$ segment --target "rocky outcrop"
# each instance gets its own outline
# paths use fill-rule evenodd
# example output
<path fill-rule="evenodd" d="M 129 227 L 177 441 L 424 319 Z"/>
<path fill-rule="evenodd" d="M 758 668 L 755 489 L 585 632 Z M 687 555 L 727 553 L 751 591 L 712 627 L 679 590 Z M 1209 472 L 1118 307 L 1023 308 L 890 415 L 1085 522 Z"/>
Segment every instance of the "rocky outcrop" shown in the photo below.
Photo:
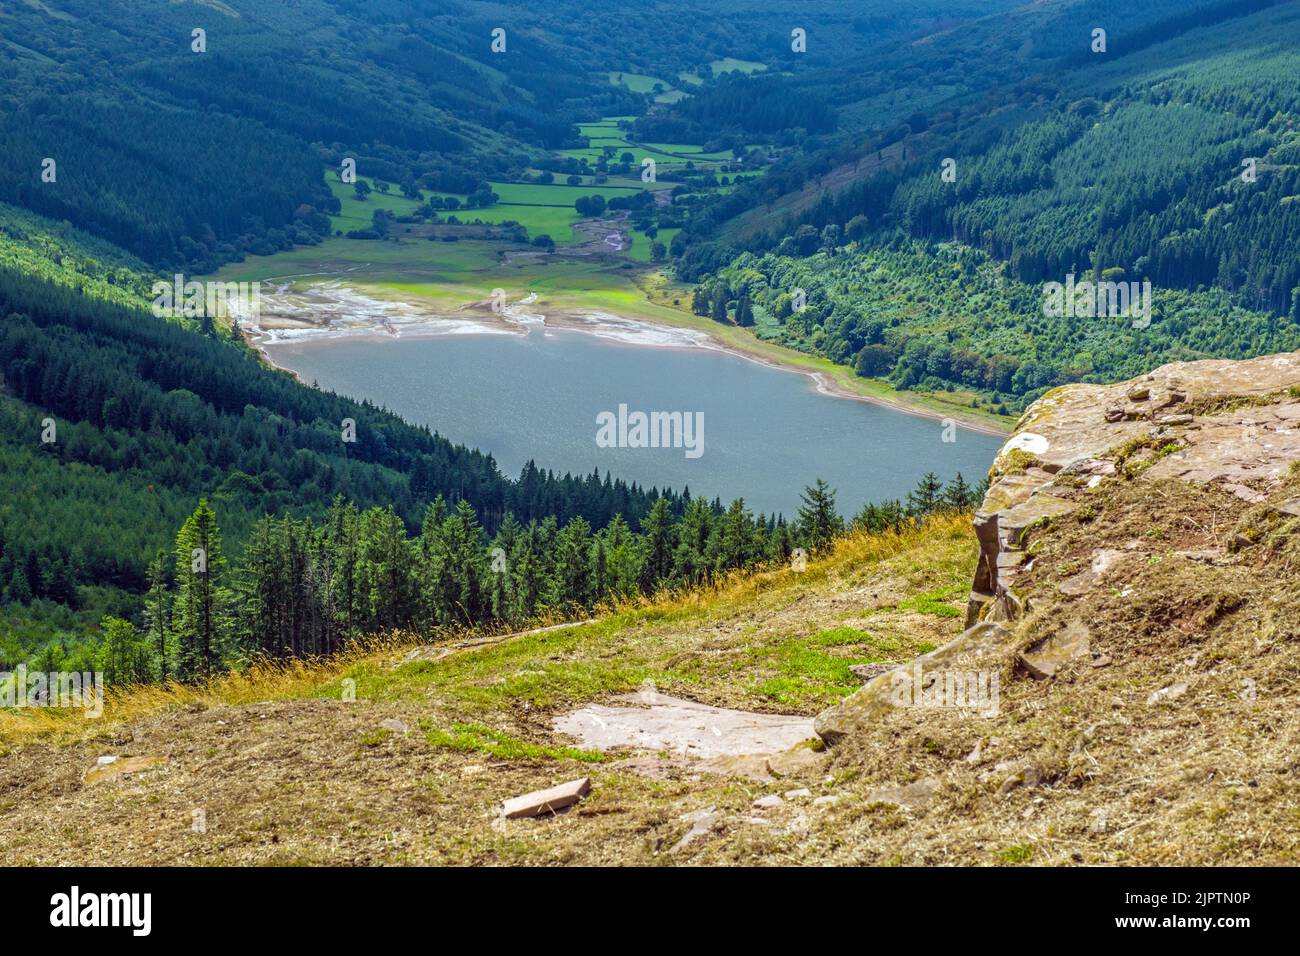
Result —
<path fill-rule="evenodd" d="M 1300 352 L 1241 361 L 1217 360 L 1168 364 L 1143 377 L 1115 385 L 1070 385 L 1048 393 L 1028 409 L 992 464 L 989 490 L 973 522 L 980 551 L 967 611 L 966 630 L 950 643 L 920 658 L 917 674 L 960 666 L 969 669 L 1002 660 L 1010 653 L 1008 625 L 1026 612 L 1033 597 L 1017 588 L 1017 579 L 1033 562 L 1025 546 L 1032 532 L 1088 506 L 1090 494 L 1105 482 L 1171 479 L 1221 487 L 1251 505 L 1265 500 L 1300 457 Z M 905 668 L 873 678 L 857 692 L 816 719 L 817 732 L 834 745 L 863 721 L 893 706 Z M 1087 631 L 1074 627 L 1023 651 L 1017 661 L 1031 677 L 1048 678 L 1064 663 L 1088 653 Z M 1115 549 L 1097 548 L 1089 565 L 1058 586 L 1062 594 L 1079 594 L 1097 586 L 1129 556 Z M 1281 503 L 1280 510 L 1300 516 L 1299 500 Z"/>

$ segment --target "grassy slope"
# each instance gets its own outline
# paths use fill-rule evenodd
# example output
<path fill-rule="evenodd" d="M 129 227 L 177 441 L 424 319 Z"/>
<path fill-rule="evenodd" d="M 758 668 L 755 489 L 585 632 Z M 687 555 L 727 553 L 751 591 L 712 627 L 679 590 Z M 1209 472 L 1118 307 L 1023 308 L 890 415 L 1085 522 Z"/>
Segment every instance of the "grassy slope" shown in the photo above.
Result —
<path fill-rule="evenodd" d="M 109 701 L 103 720 L 91 721 L 59 711 L 0 712 L 0 739 L 12 742 L 0 764 L 0 812 L 14 825 L 0 829 L 0 861 L 52 861 L 62 844 L 45 836 L 70 825 L 95 825 L 105 862 L 351 863 L 654 861 L 656 841 L 680 837 L 677 816 L 700 801 L 746 806 L 757 789 L 727 776 L 657 782 L 616 767 L 612 759 L 575 749 L 549 732 L 549 716 L 653 681 L 661 692 L 749 710 L 813 714 L 857 686 L 847 666 L 857 661 L 906 660 L 954 634 L 975 548 L 964 519 L 955 519 L 905 537 L 862 537 L 843 542 L 836 556 L 798 575 L 785 570 L 738 578 L 713 591 L 666 599 L 582 626 L 454 650 L 450 657 L 395 666 L 406 650 L 393 647 L 331 664 L 229 678 L 208 689 L 147 689 Z M 493 808 L 503 797 L 591 772 L 598 788 L 589 806 L 542 831 L 494 826 Z M 79 778 L 101 753 L 168 757 L 164 769 L 122 784 L 81 788 Z M 206 810 L 209 832 L 195 835 L 190 828 L 193 808 Z M 390 733 L 378 725 L 388 717 L 402 720 L 412 733 Z M 357 702 L 340 702 L 344 677 L 355 680 Z M 55 789 L 68 795 L 58 816 L 46 812 Z M 918 603 L 906 599 L 924 592 L 936 600 Z M 141 820 L 154 821 L 142 837 Z"/>
<path fill-rule="evenodd" d="M 1165 864 L 1294 863 L 1300 850 L 1294 757 L 1297 735 L 1294 546 L 1278 537 L 1283 552 L 1213 568 L 1180 554 L 1228 543 L 1246 506 L 1224 492 L 1168 483 L 1112 484 L 1100 490 L 1086 522 L 1070 519 L 1034 534 L 1036 562 L 1024 584 L 1037 603 L 1017 634 L 1017 648 L 1082 619 L 1107 667 L 1077 663 L 1048 682 L 1015 671 L 1009 646 L 996 717 L 933 709 L 900 708 L 803 769 L 760 783 L 738 768 L 712 775 L 653 754 L 641 758 L 642 771 L 551 732 L 552 717 L 653 683 L 661 693 L 747 710 L 811 715 L 853 688 L 853 662 L 904 662 L 957 634 L 976 548 L 965 518 L 949 518 L 906 536 L 852 537 L 801 575 L 785 570 L 737 578 L 711 591 L 665 599 L 587 624 L 487 643 L 451 642 L 403 665 L 407 648 L 390 647 L 335 663 L 226 679 L 209 689 L 146 690 L 112 701 L 100 722 L 48 711 L 0 716 L 0 738 L 12 741 L 0 764 L 0 862 L 60 863 L 62 833 L 93 828 L 105 863 L 568 863 Z M 588 774 L 594 790 L 575 811 L 548 820 L 498 821 L 501 799 Z M 1127 543 L 1147 559 L 1128 562 L 1122 580 L 1075 599 L 1054 589 L 1099 547 Z M 80 778 L 102 753 L 167 758 L 158 769 L 122 782 L 83 786 Z M 713 829 L 678 854 L 670 850 L 690 827 L 688 814 L 716 812 Z M 799 788 L 830 801 L 791 798 L 773 811 L 752 810 L 755 798 Z M 931 786 L 930 796 L 899 805 L 896 787 Z M 1008 786 L 1024 766 L 1038 770 L 1041 786 Z M 1149 695 L 1178 681 L 1188 690 L 1154 705 Z M 190 829 L 195 808 L 207 813 L 207 833 Z M 345 678 L 356 682 L 356 702 L 340 701 Z M 401 720 L 410 732 L 381 727 L 384 720 Z"/>

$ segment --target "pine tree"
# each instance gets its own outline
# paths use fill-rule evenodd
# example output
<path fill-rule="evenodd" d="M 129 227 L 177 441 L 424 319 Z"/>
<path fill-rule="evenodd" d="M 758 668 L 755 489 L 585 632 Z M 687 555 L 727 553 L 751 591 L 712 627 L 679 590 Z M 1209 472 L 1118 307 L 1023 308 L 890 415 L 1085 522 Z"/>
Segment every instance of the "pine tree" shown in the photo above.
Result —
<path fill-rule="evenodd" d="M 419 616 L 420 599 L 418 577 L 415 573 L 417 548 L 414 543 L 407 539 L 404 523 L 391 507 L 384 509 L 374 507 L 360 515 L 358 534 L 357 584 L 363 607 L 363 630 L 380 631 L 411 627 Z"/>
<path fill-rule="evenodd" d="M 941 498 L 942 506 L 952 510 L 965 510 L 975 504 L 974 489 L 966 483 L 961 473 L 959 471 L 944 489 Z"/>
<path fill-rule="evenodd" d="M 713 569 L 719 574 L 748 565 L 756 558 L 758 553 L 755 545 L 753 519 L 742 498 L 736 499 L 716 524 L 715 533 L 711 539 L 710 556 Z"/>
<path fill-rule="evenodd" d="M 152 676 L 149 658 L 149 649 L 140 639 L 133 625 L 129 621 L 110 616 L 103 618 L 101 625 L 104 636 L 101 647 L 100 660 L 106 685 L 123 686 L 147 683 Z"/>
<path fill-rule="evenodd" d="M 736 313 L 736 325 L 743 327 L 752 327 L 754 323 L 752 308 L 748 295 L 742 294 L 737 302 Z"/>
<path fill-rule="evenodd" d="M 167 682 L 169 675 L 169 659 L 168 636 L 170 625 L 171 596 L 168 590 L 167 575 L 167 557 L 164 551 L 159 551 L 154 561 L 150 563 L 148 570 L 149 588 L 145 598 L 145 618 L 147 635 L 158 665 L 158 674 L 160 682 Z"/>
<path fill-rule="evenodd" d="M 927 472 L 918 483 L 915 489 L 907 494 L 908 514 L 914 518 L 922 518 L 938 510 L 942 502 L 941 497 L 943 487 L 942 483 L 936 474 L 932 472 Z"/>
<path fill-rule="evenodd" d="M 510 511 L 506 513 L 497 534 L 492 543 L 489 562 L 489 596 L 492 616 L 499 620 L 509 620 L 514 613 L 513 577 L 508 568 L 524 530 Z"/>
<path fill-rule="evenodd" d="M 608 594 L 615 597 L 628 597 L 636 594 L 638 586 L 639 560 L 635 538 L 622 515 L 616 514 L 609 522 L 600 536 L 603 542 Z"/>
<path fill-rule="evenodd" d="M 584 608 L 592 603 L 591 582 L 591 556 L 592 544 L 589 524 L 581 516 L 571 519 L 558 536 L 555 557 L 555 571 L 551 582 L 552 588 L 548 602 L 553 606 L 560 607 L 576 605 Z"/>
<path fill-rule="evenodd" d="M 815 553 L 825 550 L 831 543 L 834 537 L 843 530 L 843 522 L 835 507 L 835 492 L 819 477 L 813 486 L 807 487 L 801 496 L 802 504 L 798 513 L 798 537 L 803 546 Z"/>
<path fill-rule="evenodd" d="M 204 498 L 184 523 L 177 536 L 175 549 L 177 592 L 174 608 L 173 623 L 178 654 L 177 673 L 183 679 L 210 679 L 221 664 L 225 651 L 224 640 L 229 626 L 227 593 L 224 586 L 225 559 L 222 550 L 221 535 L 215 514 Z"/>
<path fill-rule="evenodd" d="M 693 291 L 692 300 L 692 312 L 697 315 L 702 316 L 710 315 L 710 300 L 708 292 L 703 285 L 697 285 Z"/>
<path fill-rule="evenodd" d="M 678 581 L 690 584 L 700 583 L 708 576 L 710 569 L 707 553 L 710 537 L 713 527 L 713 516 L 712 511 L 705 500 L 697 498 L 691 501 L 678 524 L 677 545 L 674 552 L 674 563 L 673 577 Z"/>
<path fill-rule="evenodd" d="M 658 497 L 641 523 L 642 560 L 640 582 L 642 593 L 649 595 L 668 582 L 672 574 L 675 531 L 668 500 L 663 497 Z"/>
<path fill-rule="evenodd" d="M 327 515 L 324 538 L 324 545 L 329 555 L 330 590 L 334 598 L 335 619 L 344 640 L 355 636 L 361 615 L 360 600 L 356 577 L 358 513 L 354 504 L 336 496 Z"/>
<path fill-rule="evenodd" d="M 710 316 L 715 321 L 724 324 L 728 324 L 727 295 L 728 290 L 725 285 L 720 283 L 714 286 Z"/>

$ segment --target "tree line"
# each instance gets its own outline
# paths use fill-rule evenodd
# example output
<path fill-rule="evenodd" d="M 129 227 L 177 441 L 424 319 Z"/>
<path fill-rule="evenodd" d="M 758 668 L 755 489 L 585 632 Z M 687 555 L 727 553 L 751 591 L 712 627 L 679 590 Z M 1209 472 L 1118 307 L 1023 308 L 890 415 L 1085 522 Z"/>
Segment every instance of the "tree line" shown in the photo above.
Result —
<path fill-rule="evenodd" d="M 259 519 L 237 564 L 229 561 L 216 512 L 205 498 L 185 520 L 170 551 L 159 552 L 151 564 L 142 610 L 135 620 L 106 616 L 94 662 L 110 684 L 141 683 L 163 680 L 200 681 L 254 659 L 288 660 L 333 655 L 364 636 L 400 631 L 426 635 L 462 628 L 519 626 L 550 616 L 584 615 L 610 603 L 708 583 L 736 570 L 787 564 L 801 551 L 810 557 L 826 552 L 847 530 L 897 534 L 938 512 L 970 510 L 983 494 L 959 474 L 946 485 L 930 472 L 905 499 L 869 504 L 847 522 L 836 511 L 835 492 L 821 479 L 805 490 L 795 519 L 755 517 L 740 498 L 725 509 L 696 497 L 677 518 L 664 497 L 657 500 L 635 532 L 619 514 L 598 530 L 580 516 L 562 525 L 552 516 L 521 523 L 509 513 L 495 534 L 488 535 L 468 501 L 451 506 L 440 496 L 427 506 L 419 531 L 412 534 L 391 507 L 361 508 L 339 497 L 321 519 L 268 516 Z M 67 667 L 55 642 L 36 655 L 31 666 L 55 670 Z"/>

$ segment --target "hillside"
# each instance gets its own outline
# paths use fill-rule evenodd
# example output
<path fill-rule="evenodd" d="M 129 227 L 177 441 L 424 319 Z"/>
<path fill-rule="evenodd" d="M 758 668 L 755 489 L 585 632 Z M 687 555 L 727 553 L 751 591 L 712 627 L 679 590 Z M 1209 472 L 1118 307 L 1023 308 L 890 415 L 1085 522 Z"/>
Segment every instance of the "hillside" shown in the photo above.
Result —
<path fill-rule="evenodd" d="M 1294 537 L 1299 525 L 1300 353 L 1251 360 L 1174 364 L 1119 386 L 1066 386 L 1031 407 L 993 467 L 996 480 L 976 517 L 934 518 L 920 530 L 848 537 L 808 568 L 735 576 L 713 588 L 647 603 L 597 621 L 503 638 L 467 635 L 436 646 L 399 643 L 328 664 L 226 677 L 207 688 L 146 689 L 112 698 L 100 722 L 45 709 L 4 715 L 0 786 L 8 821 L 0 856 L 7 863 L 59 863 L 60 832 L 94 827 L 101 862 L 530 863 L 1294 864 L 1296 856 L 1297 632 Z M 587 775 L 593 789 L 573 810 L 541 819 L 500 820 L 503 799 Z M 974 674 L 966 689 L 992 691 L 973 709 L 929 697 Z M 700 710 L 681 701 L 798 719 L 775 721 Z M 650 750 L 602 749 L 632 729 Z M 809 735 L 813 719 L 824 744 L 789 746 L 789 733 Z M 691 752 L 674 754 L 671 742 L 684 728 L 694 733 Z M 924 696 L 899 695 L 918 676 Z"/>
<path fill-rule="evenodd" d="M 563 523 L 576 516 L 600 528 L 618 513 L 634 527 L 655 501 L 665 497 L 676 515 L 684 509 L 676 493 L 649 491 L 610 476 L 559 476 L 532 466 L 517 479 L 502 475 L 492 457 L 411 425 L 383 409 L 310 387 L 269 366 L 227 330 L 194 318 L 159 318 L 148 308 L 152 277 L 140 261 L 80 231 L 0 204 L 0 579 L 0 670 L 8 670 L 50 642 L 48 664 L 90 665 L 78 651 L 106 614 L 135 618 L 150 580 L 149 564 L 173 547 L 177 530 L 202 498 L 211 501 L 225 533 L 227 554 L 238 559 L 257 519 L 269 515 L 322 518 L 338 496 L 362 508 L 390 508 L 405 526 L 416 529 L 436 496 L 473 505 L 488 532 L 495 534 L 507 511 L 524 523 L 549 517 Z M 342 440 L 347 419 L 356 425 L 355 442 Z M 43 440 L 47 417 L 53 424 L 52 442 Z"/>

